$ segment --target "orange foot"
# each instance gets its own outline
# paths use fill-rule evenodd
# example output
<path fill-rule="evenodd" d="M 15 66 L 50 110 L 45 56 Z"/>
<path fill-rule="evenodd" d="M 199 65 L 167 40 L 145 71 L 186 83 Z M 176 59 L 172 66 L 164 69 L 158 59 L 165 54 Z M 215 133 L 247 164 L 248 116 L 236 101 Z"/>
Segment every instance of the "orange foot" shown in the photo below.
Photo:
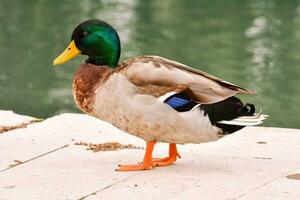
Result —
<path fill-rule="evenodd" d="M 119 165 L 119 168 L 115 170 L 118 171 L 131 171 L 148 170 L 153 168 L 157 166 L 159 167 L 168 166 L 174 163 L 177 159 L 177 157 L 180 158 L 180 156 L 177 150 L 176 144 L 170 144 L 169 149 L 169 156 L 165 158 L 157 159 L 156 158 L 152 159 L 152 154 L 155 143 L 155 141 L 150 141 L 152 142 L 147 142 L 146 150 L 143 162 L 140 163 L 136 165 Z"/>
<path fill-rule="evenodd" d="M 117 171 L 132 171 L 147 170 L 152 169 L 154 166 L 152 160 L 152 154 L 155 143 L 155 141 L 149 141 L 151 142 L 147 142 L 145 155 L 144 158 L 143 162 L 136 165 L 119 165 L 119 168 L 115 170 Z"/>
<path fill-rule="evenodd" d="M 177 159 L 177 157 L 180 158 L 181 158 L 181 157 L 178 152 L 177 149 L 176 144 L 170 144 L 169 147 L 169 156 L 165 158 L 156 158 L 152 159 L 152 161 L 155 167 L 156 166 L 160 167 L 167 166 L 168 166 L 174 163 Z"/>
<path fill-rule="evenodd" d="M 154 165 L 153 164 L 147 165 L 149 164 L 140 163 L 136 165 L 119 165 L 119 168 L 115 170 L 118 171 L 133 171 L 148 170 L 154 168 Z"/>

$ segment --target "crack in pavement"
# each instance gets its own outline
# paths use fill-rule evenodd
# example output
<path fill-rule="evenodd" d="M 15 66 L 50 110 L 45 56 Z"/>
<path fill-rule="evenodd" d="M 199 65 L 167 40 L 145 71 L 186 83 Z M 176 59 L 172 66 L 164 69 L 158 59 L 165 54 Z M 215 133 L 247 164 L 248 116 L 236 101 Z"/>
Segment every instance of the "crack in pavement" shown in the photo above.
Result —
<path fill-rule="evenodd" d="M 138 175 L 140 173 L 136 173 L 136 174 L 130 176 L 115 182 L 111 184 L 96 191 L 82 197 L 77 200 L 84 200 L 84 199 L 93 195 L 95 195 L 100 192 L 113 186 L 118 184 L 119 183 L 126 181 Z"/>
<path fill-rule="evenodd" d="M 287 176 L 287 174 L 291 174 L 290 173 L 295 171 L 299 169 L 300 168 L 296 168 L 296 169 L 291 170 L 288 172 L 284 174 L 286 175 L 280 175 L 279 177 L 273 178 L 273 179 L 262 184 L 242 194 L 238 196 L 233 198 L 232 200 L 236 200 L 241 198 L 242 197 L 243 197 L 248 194 L 253 192 L 267 185 L 268 185 L 273 182 Z"/>
<path fill-rule="evenodd" d="M 39 155 L 37 156 L 24 161 L 21 161 L 15 160 L 16 163 L 11 165 L 8 167 L 4 169 L 0 170 L 0 173 L 8 170 L 13 168 L 17 166 L 19 166 L 26 163 L 36 159 L 40 158 L 44 156 L 52 153 L 65 148 L 69 146 L 69 144 L 65 145 L 50 151 Z"/>

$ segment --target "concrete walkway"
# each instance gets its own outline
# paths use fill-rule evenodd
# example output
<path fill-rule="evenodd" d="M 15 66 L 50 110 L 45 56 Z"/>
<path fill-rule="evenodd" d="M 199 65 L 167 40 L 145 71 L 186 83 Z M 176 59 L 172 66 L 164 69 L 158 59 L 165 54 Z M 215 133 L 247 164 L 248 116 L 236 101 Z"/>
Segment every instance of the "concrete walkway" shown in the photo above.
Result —
<path fill-rule="evenodd" d="M 115 151 L 103 151 L 95 152 L 87 150 L 87 146 L 74 144 L 79 142 L 94 143 L 118 142 L 124 145 L 131 144 L 138 146 L 144 146 L 144 141 L 124 133 L 106 123 L 82 114 L 63 114 L 43 121 L 31 124 L 24 128 L 19 128 L 0 134 L 0 200 L 29 199 L 51 199 L 55 200 L 66 199 L 83 199 L 87 200 L 96 199 L 196 199 L 250 199 L 300 199 L 300 130 L 258 127 L 245 129 L 215 142 L 197 145 L 180 145 L 179 148 L 182 158 L 173 166 L 138 172 L 119 172 L 113 171 L 119 163 L 134 163 L 142 159 L 144 151 L 140 149 L 123 149 Z M 158 144 L 155 150 L 155 157 L 167 156 L 167 144 Z"/>

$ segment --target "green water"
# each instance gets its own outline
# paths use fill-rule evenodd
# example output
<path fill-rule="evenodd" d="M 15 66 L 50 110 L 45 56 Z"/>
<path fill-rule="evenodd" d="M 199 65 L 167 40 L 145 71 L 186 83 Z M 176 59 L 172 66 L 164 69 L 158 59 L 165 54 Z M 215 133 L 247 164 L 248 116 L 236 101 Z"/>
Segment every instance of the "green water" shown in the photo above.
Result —
<path fill-rule="evenodd" d="M 74 103 L 71 91 L 72 76 L 75 69 L 86 57 L 81 56 L 57 68 L 52 68 L 52 61 L 69 43 L 72 30 L 81 21 L 90 18 L 97 18 L 105 20 L 114 26 L 119 32 L 122 43 L 122 60 L 134 56 L 145 54 L 154 54 L 170 58 L 215 75 L 226 80 L 257 91 L 257 96 L 242 96 L 243 100 L 253 102 L 271 117 L 263 125 L 281 127 L 300 128 L 300 109 L 299 105 L 300 93 L 300 2 L 295 0 L 276 1 L 264 0 L 201 0 L 180 1 L 168 0 L 107 0 L 103 1 L 89 0 L 76 1 L 72 0 L 0 0 L 0 109 L 9 109 L 19 113 L 41 117 L 47 117 L 64 112 L 80 112 Z"/>

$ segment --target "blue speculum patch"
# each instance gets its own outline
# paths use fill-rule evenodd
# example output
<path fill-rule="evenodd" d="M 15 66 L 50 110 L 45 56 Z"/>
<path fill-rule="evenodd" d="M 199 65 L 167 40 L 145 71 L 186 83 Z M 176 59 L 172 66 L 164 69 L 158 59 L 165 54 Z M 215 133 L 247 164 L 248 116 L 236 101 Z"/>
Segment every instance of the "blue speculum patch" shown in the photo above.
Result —
<path fill-rule="evenodd" d="M 183 112 L 191 110 L 191 109 L 197 105 L 197 103 L 191 100 L 188 96 L 183 93 L 178 93 L 180 94 L 175 94 L 167 98 L 164 102 L 174 109 L 179 112 Z"/>

